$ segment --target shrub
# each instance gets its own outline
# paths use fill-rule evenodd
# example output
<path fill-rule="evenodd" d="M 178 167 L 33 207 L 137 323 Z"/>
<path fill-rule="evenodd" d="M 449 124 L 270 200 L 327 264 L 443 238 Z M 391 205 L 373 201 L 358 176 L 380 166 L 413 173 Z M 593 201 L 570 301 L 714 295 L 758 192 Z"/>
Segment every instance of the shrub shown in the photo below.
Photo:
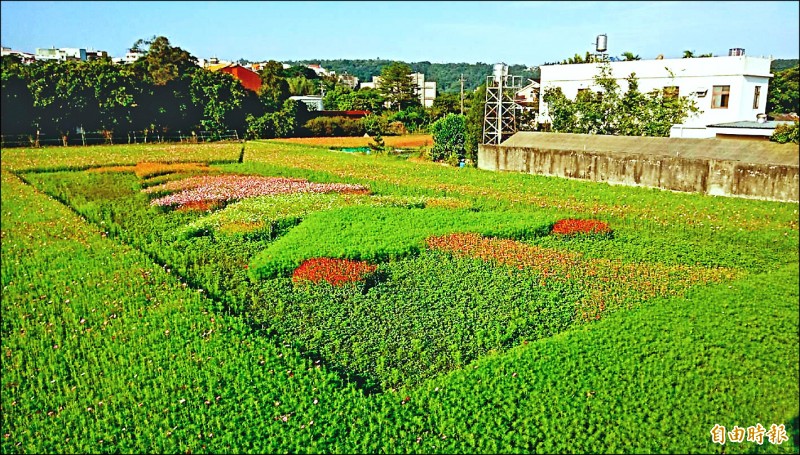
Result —
<path fill-rule="evenodd" d="M 434 145 L 432 149 L 432 157 L 434 161 L 450 160 L 456 163 L 460 160 L 465 158 L 465 118 L 463 115 L 449 114 L 435 122 L 431 127 L 431 131 L 434 141 Z"/>
<path fill-rule="evenodd" d="M 362 119 L 362 123 L 366 133 L 372 136 L 382 134 L 386 134 L 388 129 L 388 122 L 387 117 L 371 114 Z"/>
<path fill-rule="evenodd" d="M 326 136 L 330 137 L 343 136 L 360 136 L 364 134 L 365 130 L 363 122 L 359 119 L 352 119 L 338 116 L 336 117 L 319 117 L 312 119 L 305 123 L 304 127 L 311 136 Z"/>
<path fill-rule="evenodd" d="M 788 143 L 792 143 L 799 144 L 798 131 L 800 128 L 800 121 L 796 121 L 792 124 L 781 124 L 776 127 L 770 139 L 771 141 L 783 144 Z"/>

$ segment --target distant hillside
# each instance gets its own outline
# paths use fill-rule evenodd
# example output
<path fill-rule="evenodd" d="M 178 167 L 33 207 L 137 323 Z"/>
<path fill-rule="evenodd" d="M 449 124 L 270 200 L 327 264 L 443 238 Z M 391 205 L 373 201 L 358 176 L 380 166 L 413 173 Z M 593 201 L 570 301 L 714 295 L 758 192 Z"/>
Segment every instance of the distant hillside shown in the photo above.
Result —
<path fill-rule="evenodd" d="M 796 59 L 776 59 L 771 62 L 771 72 L 773 73 L 784 70 L 790 68 L 798 66 L 800 60 Z"/>
<path fill-rule="evenodd" d="M 472 91 L 485 82 L 487 76 L 492 74 L 493 64 L 485 63 L 432 63 L 427 61 L 407 63 L 414 71 L 424 73 L 426 80 L 437 82 L 437 92 L 459 93 L 460 87 L 459 77 L 463 74 L 465 91 Z M 283 62 L 291 65 L 302 64 L 319 64 L 326 69 L 334 71 L 338 74 L 348 73 L 357 77 L 362 81 L 367 82 L 372 81 L 372 76 L 379 75 L 383 67 L 390 64 L 393 60 L 377 59 L 326 59 L 314 60 L 305 60 L 287 61 Z M 539 80 L 540 74 L 538 66 L 531 71 L 528 66 L 519 64 L 510 65 L 509 74 L 516 76 L 522 76 L 522 85 L 527 84 L 528 79 Z M 771 69 L 773 73 L 798 65 L 798 59 L 777 59 L 772 62 Z"/>
<path fill-rule="evenodd" d="M 437 82 L 437 92 L 459 93 L 460 89 L 459 77 L 463 74 L 465 91 L 472 91 L 485 82 L 487 76 L 492 74 L 493 64 L 481 63 L 433 63 L 425 61 L 408 63 L 413 71 L 425 74 L 425 79 Z M 286 61 L 287 64 L 320 64 L 323 68 L 334 71 L 338 74 L 348 73 L 357 77 L 362 81 L 368 82 L 372 80 L 372 76 L 380 75 L 381 69 L 392 62 L 392 60 L 375 59 L 361 60 L 338 59 L 334 60 L 313 60 Z M 523 77 L 522 83 L 527 85 L 527 79 L 534 76 L 525 65 L 516 64 L 509 67 L 509 74 Z"/>

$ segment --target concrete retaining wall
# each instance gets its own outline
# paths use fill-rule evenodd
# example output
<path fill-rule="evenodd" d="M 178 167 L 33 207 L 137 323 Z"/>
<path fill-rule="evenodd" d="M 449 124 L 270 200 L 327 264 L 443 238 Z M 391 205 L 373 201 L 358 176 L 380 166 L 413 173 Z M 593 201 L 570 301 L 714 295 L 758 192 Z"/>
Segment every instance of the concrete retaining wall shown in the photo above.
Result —
<path fill-rule="evenodd" d="M 510 146 L 502 144 L 498 146 L 488 145 L 479 145 L 478 168 L 487 170 L 523 172 L 533 174 L 563 177 L 634 186 L 644 186 L 678 191 L 792 202 L 800 201 L 800 177 L 798 165 L 786 164 L 750 163 L 736 160 L 675 156 L 660 156 L 626 152 L 570 150 L 530 146 Z"/>

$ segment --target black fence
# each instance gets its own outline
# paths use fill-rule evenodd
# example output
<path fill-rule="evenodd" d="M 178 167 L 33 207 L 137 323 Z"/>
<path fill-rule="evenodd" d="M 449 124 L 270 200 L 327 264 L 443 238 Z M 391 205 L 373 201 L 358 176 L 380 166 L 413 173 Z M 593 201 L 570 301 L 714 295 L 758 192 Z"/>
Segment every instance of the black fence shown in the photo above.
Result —
<path fill-rule="evenodd" d="M 221 134 L 208 131 L 170 132 L 131 131 L 124 133 L 92 132 L 74 133 L 64 136 L 57 134 L 38 133 L 19 135 L 0 135 L 0 146 L 4 148 L 9 147 L 75 146 L 126 144 L 186 142 L 190 143 L 209 142 L 223 140 L 239 140 L 240 136 L 236 130 L 229 130 Z"/>

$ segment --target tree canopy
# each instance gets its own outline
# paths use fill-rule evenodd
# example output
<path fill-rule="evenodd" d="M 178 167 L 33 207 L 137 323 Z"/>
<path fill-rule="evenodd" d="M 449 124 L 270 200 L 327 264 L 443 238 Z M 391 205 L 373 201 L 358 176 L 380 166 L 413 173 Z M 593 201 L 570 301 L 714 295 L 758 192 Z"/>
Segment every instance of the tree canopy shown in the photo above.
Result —
<path fill-rule="evenodd" d="M 412 72 L 410 65 L 400 62 L 394 62 L 382 68 L 381 75 L 381 81 L 377 88 L 389 104 L 390 108 L 398 111 L 418 103 L 417 86 L 413 80 L 409 77 Z"/>
<path fill-rule="evenodd" d="M 549 106 L 549 111 L 552 121 L 552 130 L 556 132 L 635 136 L 669 136 L 671 126 L 682 122 L 691 114 L 698 110 L 694 101 L 686 97 L 679 97 L 659 89 L 645 94 L 639 91 L 635 72 L 627 78 L 628 90 L 621 94 L 618 82 L 611 74 L 610 64 L 606 63 L 601 65 L 599 74 L 594 77 L 595 84 L 599 90 L 586 90 L 579 92 L 575 100 L 569 100 L 558 88 L 546 90 L 543 99 Z"/>

